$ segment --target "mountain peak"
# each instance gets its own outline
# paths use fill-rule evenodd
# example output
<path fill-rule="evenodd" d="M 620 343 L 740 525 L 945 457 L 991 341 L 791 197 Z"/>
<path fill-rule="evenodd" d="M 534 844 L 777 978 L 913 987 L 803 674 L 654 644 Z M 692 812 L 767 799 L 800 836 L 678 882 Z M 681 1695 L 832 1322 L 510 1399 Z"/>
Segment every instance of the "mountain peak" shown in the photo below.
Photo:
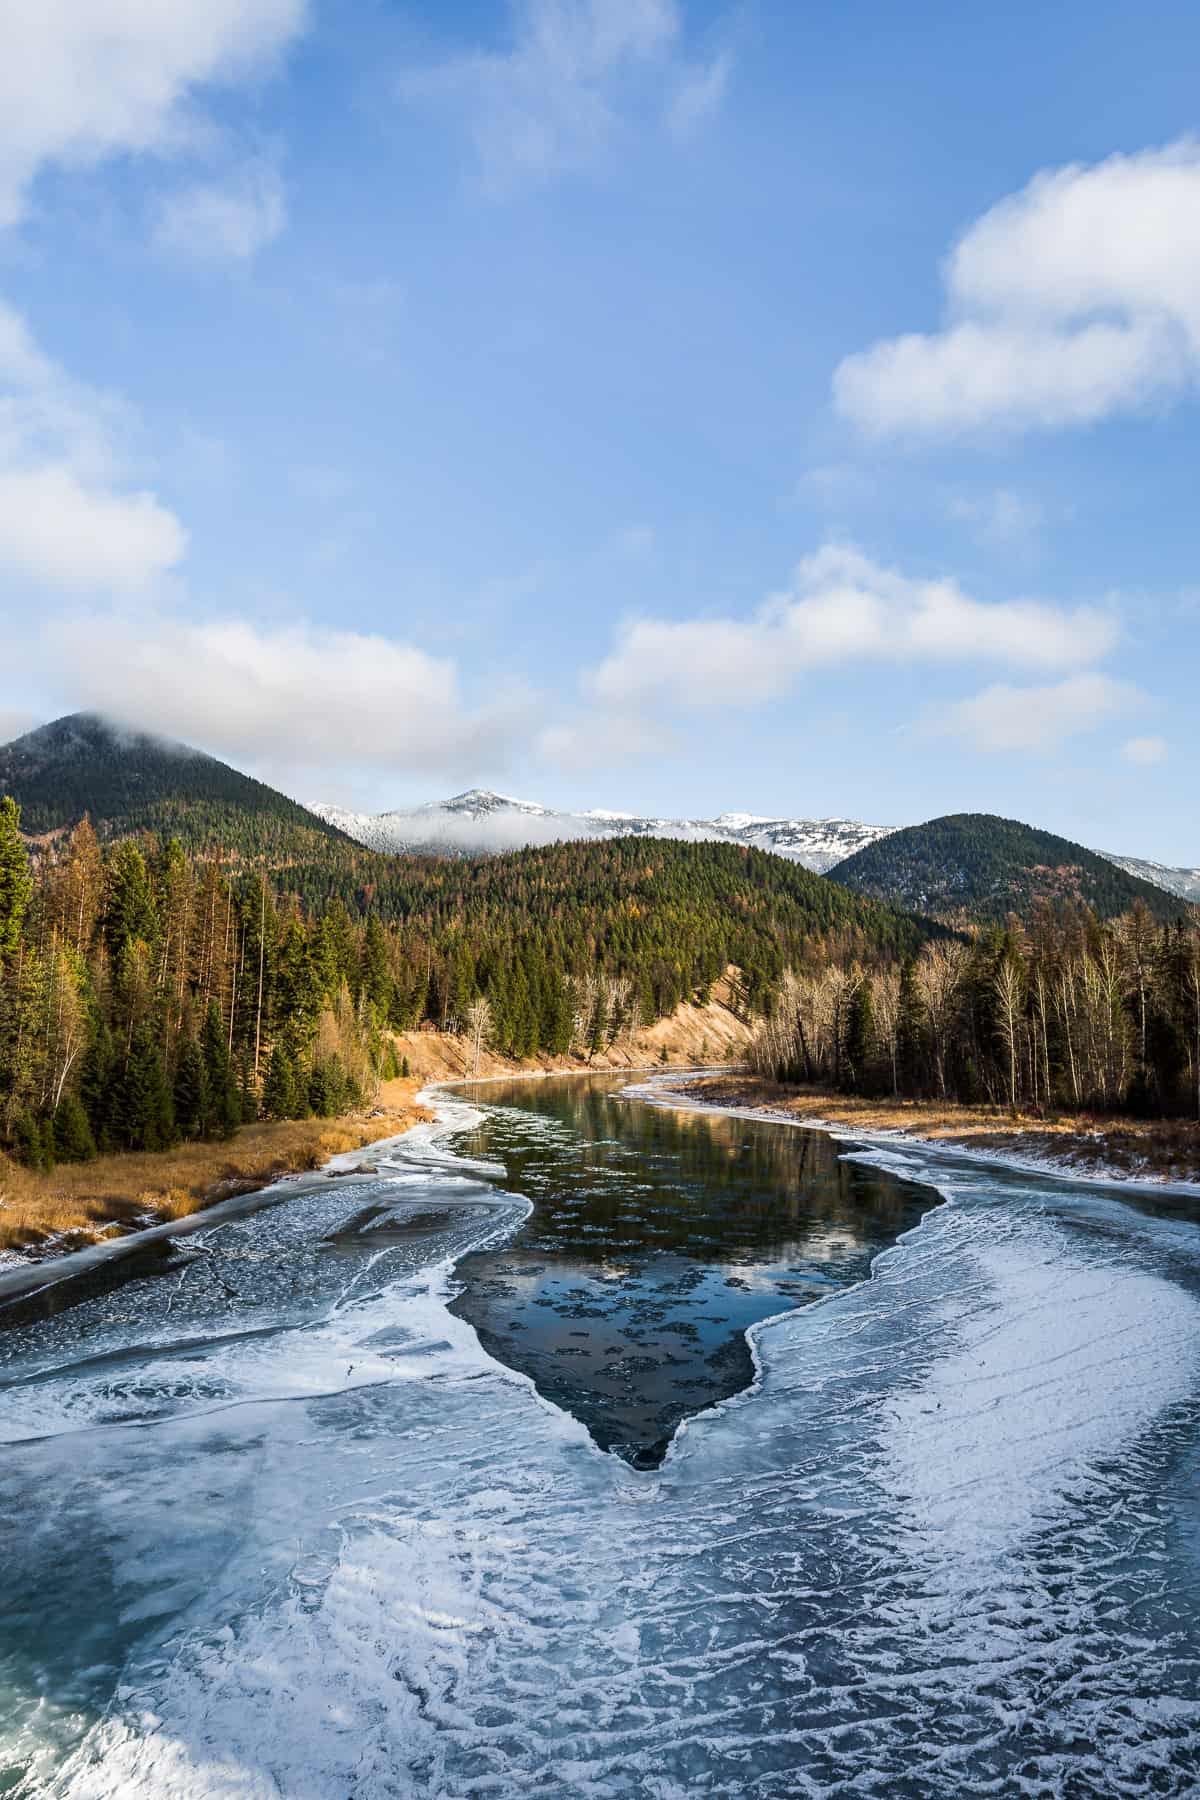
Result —
<path fill-rule="evenodd" d="M 534 815 L 545 815 L 549 810 L 538 803 L 525 801 L 484 788 L 471 788 L 453 796 L 445 801 L 428 803 L 420 810 L 429 811 L 441 810 L 468 814 L 475 816 L 506 810 L 513 810 Z"/>
<path fill-rule="evenodd" d="M 481 855 L 563 841 L 633 837 L 654 837 L 693 842 L 728 842 L 769 851 L 819 873 L 884 834 L 885 829 L 842 820 L 816 821 L 731 812 L 715 819 L 663 818 L 599 808 L 586 811 L 560 811 L 483 788 L 471 788 L 442 802 L 370 815 L 318 804 L 313 811 L 372 850 L 458 856 Z"/>
<path fill-rule="evenodd" d="M 0 747 L 0 794 L 11 794 L 22 808 L 22 829 L 36 837 L 72 828 L 86 812 L 102 837 L 118 837 L 142 831 L 178 837 L 193 848 L 213 843 L 247 856 L 307 854 L 339 833 L 336 827 L 265 784 L 192 747 L 87 711 L 55 719 Z"/>
<path fill-rule="evenodd" d="M 0 747 L 0 757 L 32 759 L 46 763 L 86 755 L 111 756 L 132 753 L 167 756 L 212 763 L 216 760 L 205 752 L 179 741 L 126 724 L 96 712 L 82 711 L 63 716 L 35 727 Z"/>
<path fill-rule="evenodd" d="M 946 918 L 962 914 L 1001 922 L 1012 913 L 1029 919 L 1041 905 L 1085 904 L 1102 918 L 1116 917 L 1141 899 L 1155 916 L 1166 921 L 1178 913 L 1178 895 L 1137 877 L 1113 861 L 1074 842 L 1019 821 L 982 813 L 951 814 L 900 830 L 865 847 L 831 872 L 833 880 L 867 897 L 880 898 L 911 911 Z"/>

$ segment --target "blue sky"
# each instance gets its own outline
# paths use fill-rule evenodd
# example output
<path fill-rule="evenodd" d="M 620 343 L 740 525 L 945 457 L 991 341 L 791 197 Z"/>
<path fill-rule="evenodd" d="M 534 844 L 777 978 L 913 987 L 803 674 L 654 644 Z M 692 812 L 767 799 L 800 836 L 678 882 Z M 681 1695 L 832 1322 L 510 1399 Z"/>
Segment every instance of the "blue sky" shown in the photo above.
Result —
<path fill-rule="evenodd" d="M 197 743 L 306 797 L 383 808 L 482 783 L 560 804 L 708 814 L 731 808 L 902 823 L 962 808 L 1020 815 L 1107 849 L 1198 862 L 1196 684 L 1200 620 L 1195 491 L 1200 401 L 1200 156 L 1194 80 L 1200 25 L 1187 5 L 1033 7 L 708 5 L 680 0 L 525 0 L 521 5 L 304 5 L 302 0 L 20 1 L 0 27 L 0 575 L 9 654 L 0 668 L 0 728 L 90 705 Z"/>

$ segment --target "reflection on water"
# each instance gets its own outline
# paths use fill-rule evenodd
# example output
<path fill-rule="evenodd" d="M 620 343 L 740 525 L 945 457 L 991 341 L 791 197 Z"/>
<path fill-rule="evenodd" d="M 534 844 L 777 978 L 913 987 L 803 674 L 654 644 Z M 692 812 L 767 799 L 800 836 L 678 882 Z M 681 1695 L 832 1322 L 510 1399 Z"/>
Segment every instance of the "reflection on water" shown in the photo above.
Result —
<path fill-rule="evenodd" d="M 931 1191 L 839 1159 L 839 1147 L 824 1134 L 702 1113 L 679 1112 L 622 1100 L 626 1077 L 602 1076 L 539 1082 L 486 1083 L 466 1093 L 486 1110 L 484 1123 L 461 1147 L 506 1166 L 505 1186 L 534 1202 L 533 1215 L 504 1247 L 472 1253 L 457 1268 L 464 1287 L 452 1310 L 470 1321 L 492 1355 L 529 1375 L 543 1394 L 583 1421 L 598 1443 L 642 1467 L 657 1464 L 680 1420 L 744 1388 L 753 1376 L 746 1327 L 789 1307 L 802 1305 L 861 1280 L 876 1253 L 894 1242 L 936 1198 Z"/>

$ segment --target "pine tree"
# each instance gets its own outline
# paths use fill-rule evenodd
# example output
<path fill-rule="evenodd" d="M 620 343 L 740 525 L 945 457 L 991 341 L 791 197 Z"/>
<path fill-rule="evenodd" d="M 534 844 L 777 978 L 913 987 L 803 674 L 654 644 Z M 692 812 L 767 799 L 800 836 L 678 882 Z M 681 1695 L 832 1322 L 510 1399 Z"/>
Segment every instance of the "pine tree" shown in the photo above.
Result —
<path fill-rule="evenodd" d="M 309 1076 L 307 1087 L 308 1111 L 319 1118 L 329 1117 L 335 1110 L 330 1097 L 327 1064 L 318 1060 L 313 1066 Z"/>
<path fill-rule="evenodd" d="M 27 1167 L 37 1170 L 43 1167 L 43 1146 L 39 1123 L 29 1108 L 24 1108 L 16 1114 L 11 1127 L 11 1140 L 16 1158 Z"/>
<path fill-rule="evenodd" d="M 608 1019 L 608 1006 L 606 989 L 602 979 L 597 982 L 587 1037 L 588 1061 L 603 1049 L 606 1039 Z"/>
<path fill-rule="evenodd" d="M 216 1001 L 212 1000 L 208 1005 L 202 1030 L 201 1047 L 208 1090 L 208 1105 L 205 1118 L 205 1135 L 225 1139 L 231 1138 L 240 1120 L 241 1108 L 227 1047 L 226 1033 Z"/>
<path fill-rule="evenodd" d="M 263 1089 L 262 1110 L 269 1118 L 286 1119 L 296 1117 L 299 1109 L 298 1105 L 296 1077 L 292 1060 L 282 1042 L 277 1042 L 273 1048 Z"/>
<path fill-rule="evenodd" d="M 26 849 L 19 832 L 20 810 L 12 797 L 0 798 L 0 969 L 16 951 L 33 886 Z"/>
<path fill-rule="evenodd" d="M 115 964 L 130 944 L 139 939 L 149 941 L 154 932 L 155 916 L 152 892 L 144 859 L 135 843 L 125 840 L 116 845 L 106 866 L 103 927 L 105 941 L 111 958 Z"/>
<path fill-rule="evenodd" d="M 209 1117 L 211 1098 L 208 1076 L 203 1055 L 194 1039 L 189 1038 L 179 1048 L 173 1090 L 176 1127 L 184 1139 L 195 1139 L 204 1135 Z"/>
<path fill-rule="evenodd" d="M 53 1118 L 47 1117 L 41 1121 L 39 1132 L 41 1148 L 40 1167 L 48 1173 L 53 1170 L 58 1159 Z"/>
<path fill-rule="evenodd" d="M 84 1162 L 93 1160 L 97 1154 L 96 1144 L 87 1115 L 79 1098 L 71 1093 L 66 1093 L 60 1101 L 53 1116 L 54 1143 L 58 1160 L 64 1162 Z"/>
<path fill-rule="evenodd" d="M 374 1003 L 379 1018 L 386 1023 L 391 1019 L 394 984 L 390 964 L 387 936 L 377 915 L 372 911 L 367 920 L 362 953 L 361 988 L 366 997 Z"/>
<path fill-rule="evenodd" d="M 254 1123 L 259 1117 L 259 1098 L 254 1079 L 252 1059 L 248 1053 L 244 1057 L 240 1068 L 239 1081 L 240 1117 L 242 1124 Z"/>
<path fill-rule="evenodd" d="M 846 1073 L 851 1090 L 860 1094 L 871 1090 L 871 1066 L 873 1061 L 875 1040 L 873 991 L 871 979 L 865 975 L 855 988 L 850 1004 L 845 1047 Z"/>
<path fill-rule="evenodd" d="M 924 1016 L 917 985 L 914 959 L 907 958 L 901 968 L 897 1041 L 897 1065 L 900 1089 L 905 1093 L 920 1092 L 923 1083 L 924 1057 Z"/>
<path fill-rule="evenodd" d="M 112 1036 L 106 1023 L 99 1021 L 94 1026 L 89 1045 L 83 1057 L 79 1078 L 78 1091 L 96 1142 L 100 1148 L 107 1148 L 114 1141 L 115 1131 L 113 1108 L 116 1070 Z"/>
<path fill-rule="evenodd" d="M 155 1036 L 149 1027 L 143 1027 L 134 1035 L 126 1068 L 114 1084 L 112 1107 L 113 1132 L 118 1142 L 125 1149 L 166 1149 L 176 1140 L 172 1099 Z"/>

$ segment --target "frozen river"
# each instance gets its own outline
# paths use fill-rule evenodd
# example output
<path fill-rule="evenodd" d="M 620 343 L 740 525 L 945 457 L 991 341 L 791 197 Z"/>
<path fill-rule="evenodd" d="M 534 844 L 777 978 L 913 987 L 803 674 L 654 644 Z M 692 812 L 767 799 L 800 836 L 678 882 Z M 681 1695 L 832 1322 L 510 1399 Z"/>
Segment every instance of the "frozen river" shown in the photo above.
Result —
<path fill-rule="evenodd" d="M 538 1297 L 511 1272 L 529 1254 L 558 1324 L 605 1337 L 624 1315 L 589 1306 L 589 1280 L 646 1281 L 645 1205 L 620 1258 L 577 1226 L 600 1223 L 584 1204 L 549 1230 L 574 1129 L 554 1084 L 527 1082 L 520 1093 L 443 1100 L 441 1118 L 262 1212 L 200 1231 L 173 1261 L 0 1336 L 0 1573 L 0 1794 L 382 1800 L 384 1796 L 569 1795 L 1139 1796 L 1200 1793 L 1200 1239 L 1193 1205 L 1009 1173 L 909 1147 L 840 1148 L 783 1124 L 709 1135 L 727 1206 L 733 1144 L 817 1142 L 823 1193 L 749 1240 L 663 1246 L 732 1282 L 724 1308 L 707 1274 L 692 1281 L 710 1325 L 664 1461 L 647 1470 L 605 1450 L 603 1363 L 591 1338 L 560 1394 L 544 1342 L 519 1351 L 511 1327 Z M 656 1129 L 658 1187 L 679 1177 L 709 1222 L 703 1132 Z M 656 1110 L 629 1100 L 606 1105 L 606 1193 L 635 1176 L 626 1159 Z M 707 1363 L 740 1329 L 744 1293 L 766 1296 L 749 1321 L 754 1364 Z M 743 1197 L 800 1180 L 742 1171 L 732 1188 Z M 552 1285 L 571 1229 L 581 1244 L 570 1286 Z M 704 1411 L 701 1361 L 726 1395 Z M 609 1438 L 629 1449 L 632 1413 Z"/>

